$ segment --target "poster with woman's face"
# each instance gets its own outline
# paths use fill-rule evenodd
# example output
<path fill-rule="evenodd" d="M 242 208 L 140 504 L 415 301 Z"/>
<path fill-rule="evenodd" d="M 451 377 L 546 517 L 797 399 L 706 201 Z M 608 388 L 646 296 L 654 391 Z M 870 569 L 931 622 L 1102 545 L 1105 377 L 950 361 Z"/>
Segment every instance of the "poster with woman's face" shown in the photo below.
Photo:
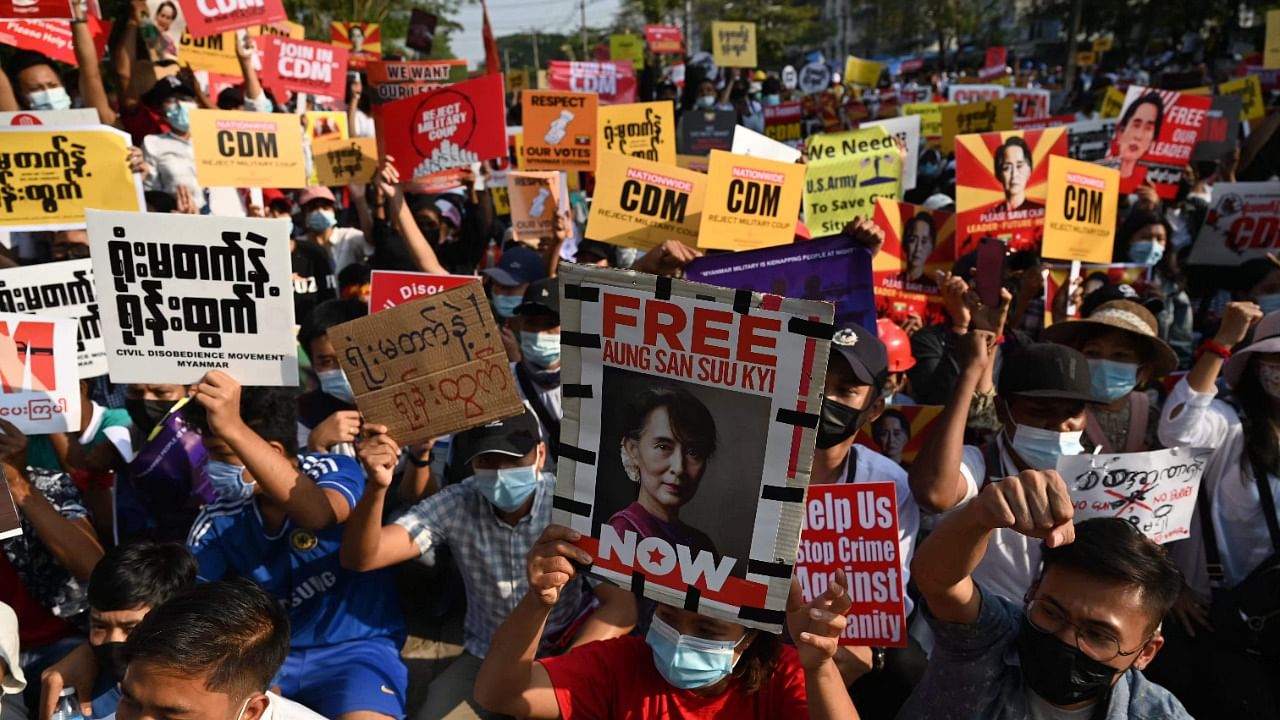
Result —
<path fill-rule="evenodd" d="M 177 60 L 181 37 L 186 29 L 186 24 L 176 0 L 147 0 L 147 15 L 143 19 L 140 31 L 152 61 Z"/>
<path fill-rule="evenodd" d="M 1048 178 L 1048 155 L 1067 155 L 1067 129 L 1059 127 L 1040 130 L 1012 131 L 964 135 L 956 137 L 956 192 L 958 257 L 977 249 L 982 237 L 988 236 L 1003 240 L 1013 251 L 1038 250 L 1042 238 Z"/>
<path fill-rule="evenodd" d="M 925 438 L 929 436 L 943 408 L 939 406 L 901 405 L 888 405 L 880 416 L 860 429 L 853 441 L 881 453 L 905 469 L 909 469 L 919 452 Z"/>
<path fill-rule="evenodd" d="M 874 221 L 885 232 L 885 241 L 880 251 L 873 259 L 873 269 L 877 316 L 889 318 L 902 325 L 913 315 L 919 317 L 925 327 L 945 321 L 946 317 L 936 279 L 936 272 L 949 272 L 956 259 L 955 238 L 955 218 L 951 213 L 884 198 L 876 201 Z"/>
<path fill-rule="evenodd" d="M 1212 100 L 1210 96 L 1189 95 L 1167 90 L 1132 86 L 1128 88 L 1105 164 L 1120 168 L 1120 193 L 1131 193 L 1144 182 L 1153 184 L 1161 198 L 1174 199 L 1184 169 L 1191 161 L 1192 153 L 1205 125 Z"/>

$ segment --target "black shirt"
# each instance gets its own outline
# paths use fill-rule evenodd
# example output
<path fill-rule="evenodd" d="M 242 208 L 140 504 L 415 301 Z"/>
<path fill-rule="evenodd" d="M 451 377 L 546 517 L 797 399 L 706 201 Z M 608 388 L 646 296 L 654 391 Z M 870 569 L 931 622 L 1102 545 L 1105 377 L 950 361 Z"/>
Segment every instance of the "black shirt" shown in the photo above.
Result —
<path fill-rule="evenodd" d="M 293 278 L 295 317 L 295 323 L 303 324 L 314 307 L 321 302 L 337 297 L 337 285 L 330 258 L 326 250 L 313 242 L 305 239 L 297 239 L 291 255 Z"/>

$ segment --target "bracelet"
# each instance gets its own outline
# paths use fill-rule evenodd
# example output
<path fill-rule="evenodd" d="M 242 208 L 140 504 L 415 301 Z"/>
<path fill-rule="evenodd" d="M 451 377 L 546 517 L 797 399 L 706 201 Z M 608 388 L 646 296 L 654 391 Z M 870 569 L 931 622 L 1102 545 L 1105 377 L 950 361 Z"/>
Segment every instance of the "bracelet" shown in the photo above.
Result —
<path fill-rule="evenodd" d="M 1211 339 L 1206 339 L 1201 344 L 1195 355 L 1197 361 L 1205 352 L 1208 352 L 1217 355 L 1225 362 L 1229 360 L 1232 356 L 1232 352 L 1231 348 L 1215 341 Z"/>
<path fill-rule="evenodd" d="M 412 453 L 406 453 L 408 461 L 414 466 L 418 468 L 424 468 L 429 467 L 431 460 L 431 454 L 429 450 L 426 459 L 422 459 Z"/>
<path fill-rule="evenodd" d="M 871 672 L 878 672 L 884 669 L 886 661 L 886 653 L 884 648 L 880 647 L 872 647 L 872 663 Z"/>
<path fill-rule="evenodd" d="M 69 21 L 70 24 L 87 24 L 87 18 L 71 18 Z"/>

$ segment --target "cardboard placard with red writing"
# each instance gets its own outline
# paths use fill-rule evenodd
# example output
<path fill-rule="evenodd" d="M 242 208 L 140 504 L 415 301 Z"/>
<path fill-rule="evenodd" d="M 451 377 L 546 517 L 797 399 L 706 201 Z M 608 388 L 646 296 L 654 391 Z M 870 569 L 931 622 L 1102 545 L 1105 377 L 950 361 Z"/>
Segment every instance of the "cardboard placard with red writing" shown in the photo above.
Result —
<path fill-rule="evenodd" d="M 496 73 L 392 102 L 382 107 L 382 124 L 386 153 L 392 156 L 402 179 L 415 178 L 505 156 L 507 147 L 504 86 L 501 74 Z"/>
<path fill-rule="evenodd" d="M 888 405 L 876 420 L 862 427 L 855 436 L 854 442 L 881 453 L 905 469 L 909 469 L 919 453 L 925 441 L 932 433 L 943 410 L 943 406 L 915 405 Z"/>
<path fill-rule="evenodd" d="M 261 58 L 261 82 L 266 86 L 288 91 L 328 97 L 342 97 L 344 93 L 349 51 L 329 44 L 288 38 L 272 35 L 256 37 L 255 42 Z"/>
<path fill-rule="evenodd" d="M 1212 204 L 1193 246 L 1189 262 L 1193 264 L 1233 266 L 1280 251 L 1280 182 L 1254 182 L 1232 183 L 1215 183 Z"/>
<path fill-rule="evenodd" d="M 684 55 L 685 48 L 681 28 L 676 25 L 645 25 L 645 32 L 646 40 L 650 51 L 656 55 L 667 54 Z"/>
<path fill-rule="evenodd" d="M 548 88 L 555 90 L 598 94 L 600 105 L 632 103 L 636 101 L 637 83 L 634 67 L 630 61 L 587 62 L 569 61 L 550 61 L 547 71 Z"/>
<path fill-rule="evenodd" d="M 1120 193 L 1131 193 L 1145 182 L 1153 183 L 1160 197 L 1167 200 L 1175 198 L 1183 170 L 1189 162 L 1212 103 L 1211 97 L 1130 85 L 1120 112 L 1120 118 L 1105 163 L 1120 170 Z"/>
<path fill-rule="evenodd" d="M 38 52 L 58 62 L 78 67 L 78 62 L 75 56 L 69 20 L 47 20 L 13 21 L 0 21 L 0 44 Z M 89 15 L 87 21 L 99 60 L 103 58 L 112 24 L 108 21 L 102 21 L 93 15 Z"/>
<path fill-rule="evenodd" d="M 1067 140 L 1065 127 L 1041 130 L 1016 131 L 959 136 L 956 141 L 957 258 L 975 250 L 981 237 L 988 236 L 1004 240 L 1012 251 L 1039 249 L 1043 231 L 1050 155 L 1067 155 Z"/>
<path fill-rule="evenodd" d="M 372 314 L 418 299 L 433 296 L 450 289 L 459 287 L 469 282 L 480 282 L 476 276 L 456 275 L 440 275 L 428 273 L 380 270 L 373 270 L 371 274 L 369 307 Z"/>
<path fill-rule="evenodd" d="M 178 0 L 189 32 L 195 39 L 240 29 L 289 21 L 282 0 Z"/>
<path fill-rule="evenodd" d="M 957 257 L 955 243 L 955 217 L 952 213 L 927 208 L 887 198 L 878 198 L 875 203 L 874 222 L 886 233 L 882 250 L 873 257 L 873 270 L 877 315 L 902 323 L 913 315 L 918 316 L 926 327 L 944 322 L 947 318 L 935 277 L 936 271 L 949 271 Z"/>

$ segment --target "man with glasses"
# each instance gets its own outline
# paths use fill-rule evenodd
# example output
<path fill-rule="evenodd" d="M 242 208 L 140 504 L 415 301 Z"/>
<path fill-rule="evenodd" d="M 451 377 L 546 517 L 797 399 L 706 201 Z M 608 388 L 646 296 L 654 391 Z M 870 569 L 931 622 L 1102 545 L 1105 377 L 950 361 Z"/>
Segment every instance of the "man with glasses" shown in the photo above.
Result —
<path fill-rule="evenodd" d="M 1183 578 L 1161 547 L 1118 518 L 1097 518 L 1073 525 L 1073 510 L 1067 487 L 1056 471 L 1027 470 L 986 485 L 976 497 L 948 515 L 917 549 L 911 572 L 925 600 L 925 616 L 936 638 L 927 671 L 898 717 L 965 718 L 1012 720 L 1159 718 L 1176 720 L 1191 717 L 1168 691 L 1145 680 L 1140 671 L 1150 664 L 1164 643 L 1159 624 L 1182 590 Z M 987 590 L 972 577 L 994 533 L 1003 528 L 1043 541 L 1043 566 L 1020 606 Z"/>

